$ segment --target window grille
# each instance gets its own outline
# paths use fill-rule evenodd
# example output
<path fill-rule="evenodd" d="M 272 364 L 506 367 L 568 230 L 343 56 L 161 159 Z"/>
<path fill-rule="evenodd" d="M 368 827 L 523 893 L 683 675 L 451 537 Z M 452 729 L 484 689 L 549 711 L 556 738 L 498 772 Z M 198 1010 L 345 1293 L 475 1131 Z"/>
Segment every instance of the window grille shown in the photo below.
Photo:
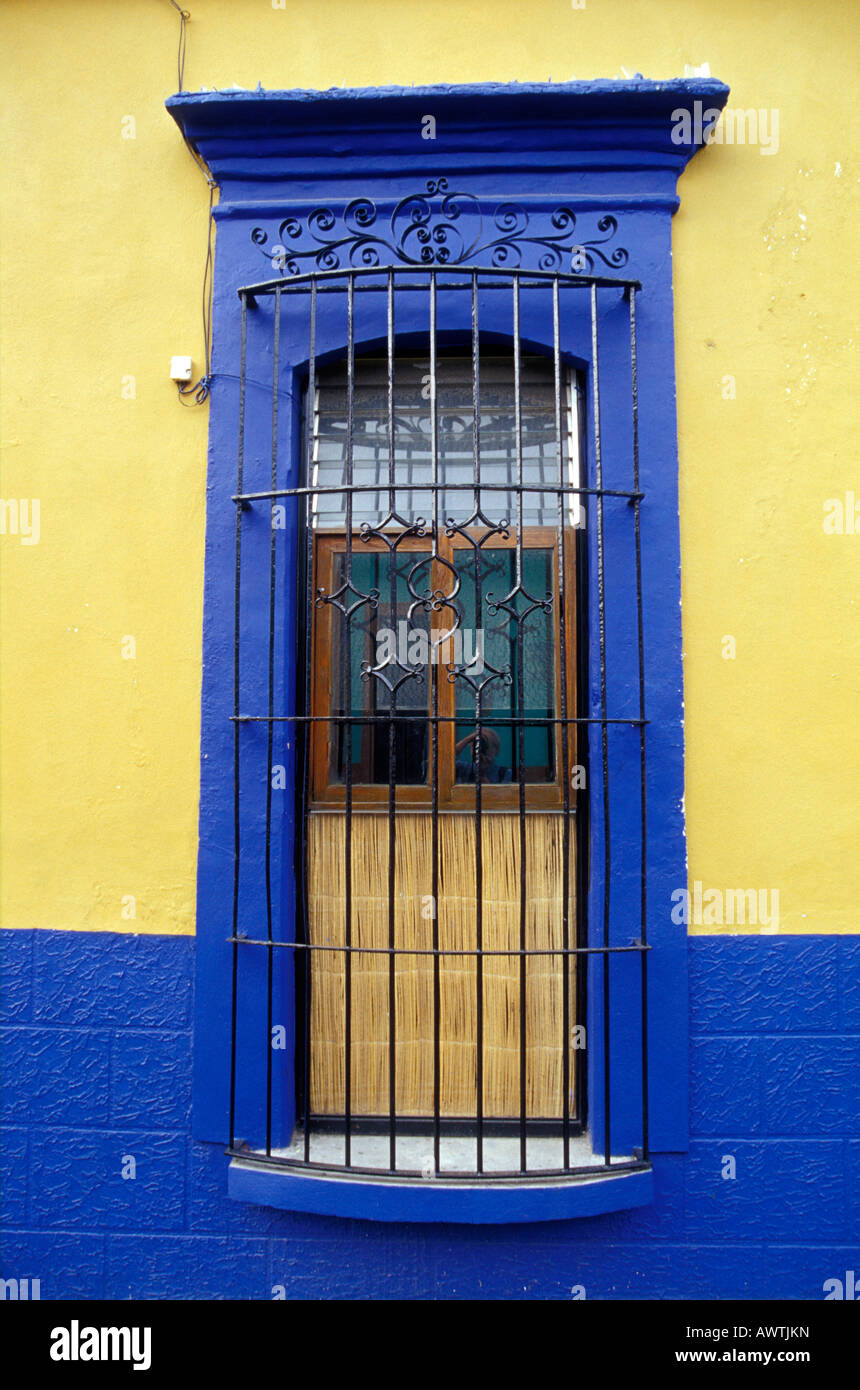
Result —
<path fill-rule="evenodd" d="M 265 1164 L 401 1178 L 503 1179 L 620 1172 L 647 1163 L 647 960 L 645 882 L 645 730 L 636 357 L 636 280 L 509 269 L 372 267 L 295 275 L 242 289 L 235 570 L 233 980 L 230 1151 L 249 1157 L 236 1131 L 237 1035 L 248 1027 L 277 1033 L 276 1000 L 295 998 L 294 1048 L 266 1047 L 265 1072 L 250 1083 L 265 1097 Z M 636 740 L 641 796 L 641 917 L 629 945 L 610 939 L 609 728 L 625 725 Z M 613 717 L 608 707 L 605 530 L 607 506 L 628 512 L 638 626 L 638 716 Z M 629 490 L 608 489 L 602 479 L 599 343 L 601 313 L 627 316 L 631 465 Z M 295 930 L 280 938 L 273 925 L 273 861 L 281 852 L 272 771 L 280 758 L 294 803 Z M 269 489 L 245 491 L 246 458 L 262 439 L 261 412 L 247 373 L 249 327 L 267 338 L 272 367 Z M 611 1056 L 613 966 L 624 952 L 639 958 L 641 1057 Z M 613 1154 L 611 1128 L 613 1077 L 627 1066 L 641 1078 L 641 1145 Z M 587 978 L 600 992 L 602 1134 L 587 1132 Z M 588 932 L 589 807 L 594 796 L 602 799 L 603 921 Z M 249 1018 L 241 962 L 251 952 L 265 963 L 265 1020 Z M 241 576 L 248 563 L 269 565 L 268 614 L 246 612 Z M 591 349 L 588 379 L 563 349 L 566 319 L 586 315 Z M 296 1104 L 283 1144 L 275 1141 L 279 1066 L 294 1065 Z M 244 919 L 242 876 L 262 873 L 266 881 L 266 921 Z M 249 826 L 243 787 L 266 772 L 265 818 Z M 544 316 L 543 353 L 522 338 L 522 307 L 528 295 L 530 325 Z M 599 670 L 588 680 L 588 607 L 597 614 Z M 294 690 L 275 678 L 290 647 L 299 653 Z M 248 736 L 264 729 L 265 765 Z M 271 538 L 260 545 L 260 519 L 271 520 Z"/>

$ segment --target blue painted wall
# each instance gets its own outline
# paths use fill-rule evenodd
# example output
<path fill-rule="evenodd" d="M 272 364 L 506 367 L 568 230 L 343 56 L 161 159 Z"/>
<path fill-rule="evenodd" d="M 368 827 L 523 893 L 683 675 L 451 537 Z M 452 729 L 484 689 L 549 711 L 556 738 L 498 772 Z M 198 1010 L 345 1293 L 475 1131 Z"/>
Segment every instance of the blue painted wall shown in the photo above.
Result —
<path fill-rule="evenodd" d="M 0 933 L 3 972 L 2 1277 L 40 1279 L 42 1298 L 271 1299 L 273 1286 L 285 1285 L 288 1298 L 568 1299 L 574 1285 L 584 1285 L 587 1299 L 785 1298 L 820 1301 L 824 1282 L 860 1265 L 860 939 L 849 937 L 692 938 L 689 943 L 691 990 L 691 1144 L 688 1154 L 655 1155 L 658 1196 L 652 1208 L 577 1221 L 487 1228 L 399 1226 L 282 1213 L 243 1206 L 226 1198 L 227 1159 L 219 1147 L 192 1141 L 190 1123 L 193 938 L 21 930 Z M 136 1179 L 121 1178 L 124 1154 L 136 1158 Z M 736 1179 L 721 1177 L 724 1154 L 736 1158 Z"/>

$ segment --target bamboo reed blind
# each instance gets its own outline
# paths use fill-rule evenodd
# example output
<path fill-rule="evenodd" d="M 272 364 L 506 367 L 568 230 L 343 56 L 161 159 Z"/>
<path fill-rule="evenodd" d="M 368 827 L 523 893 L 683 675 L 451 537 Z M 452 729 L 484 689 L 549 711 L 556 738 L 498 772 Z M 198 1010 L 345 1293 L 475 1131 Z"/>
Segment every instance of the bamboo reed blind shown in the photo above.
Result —
<path fill-rule="evenodd" d="M 431 818 L 426 814 L 398 812 L 395 823 L 394 937 L 396 981 L 396 1110 L 402 1116 L 421 1117 L 433 1115 L 433 956 L 408 955 L 408 949 L 432 949 Z M 526 1085 L 528 1114 L 534 1118 L 563 1116 L 563 969 L 569 969 L 571 1030 L 578 1016 L 575 957 L 545 955 L 526 958 Z M 351 1114 L 368 1116 L 389 1112 L 389 955 L 352 954 Z M 520 1114 L 520 955 L 483 957 L 483 1112 L 487 1118 L 514 1118 Z M 440 1111 L 443 1117 L 474 1116 L 476 1109 L 477 1019 L 476 956 L 440 956 Z M 311 1011 L 311 1112 L 320 1116 L 344 1113 L 345 955 L 338 951 L 315 951 Z M 520 950 L 520 829 L 517 815 L 489 813 L 482 818 L 483 906 L 483 951 Z M 526 816 L 526 950 L 546 950 L 563 946 L 562 895 L 562 815 L 535 812 Z M 439 949 L 476 949 L 475 821 L 471 815 L 439 816 Z M 352 815 L 352 946 L 389 947 L 388 822 L 386 815 L 368 813 Z M 345 817 L 320 811 L 309 816 L 308 847 L 309 940 L 314 945 L 345 945 Z M 573 836 L 571 835 L 569 944 L 575 943 Z M 575 1072 L 572 1039 L 568 1037 L 571 1089 Z M 572 1088 L 567 1113 L 575 1108 Z"/>

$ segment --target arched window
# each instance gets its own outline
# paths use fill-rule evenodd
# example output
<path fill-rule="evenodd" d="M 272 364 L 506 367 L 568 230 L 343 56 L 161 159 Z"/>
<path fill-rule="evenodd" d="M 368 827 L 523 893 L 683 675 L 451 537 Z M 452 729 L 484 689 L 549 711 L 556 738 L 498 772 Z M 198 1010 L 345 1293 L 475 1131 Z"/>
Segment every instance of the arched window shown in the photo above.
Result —
<path fill-rule="evenodd" d="M 558 359 L 522 353 L 518 342 L 481 353 L 476 333 L 469 355 L 454 351 L 356 358 L 316 373 L 306 395 L 307 523 L 313 536 L 310 762 L 305 841 L 307 977 L 305 1128 L 328 1124 L 307 1143 L 308 1156 L 343 1159 L 346 1119 L 360 1121 L 360 1134 L 345 1147 L 388 1169 L 392 1147 L 400 1169 L 562 1169 L 570 1163 L 570 1137 L 581 1129 L 575 1041 L 585 978 L 576 969 L 575 814 L 583 779 L 576 776 L 576 525 L 579 508 L 579 440 L 574 376 Z M 427 280 L 439 312 L 464 288 L 459 275 Z M 526 278 L 525 285 L 551 303 L 552 282 Z M 484 277 L 484 281 L 519 294 L 517 279 Z M 391 275 L 392 315 L 404 293 Z"/>

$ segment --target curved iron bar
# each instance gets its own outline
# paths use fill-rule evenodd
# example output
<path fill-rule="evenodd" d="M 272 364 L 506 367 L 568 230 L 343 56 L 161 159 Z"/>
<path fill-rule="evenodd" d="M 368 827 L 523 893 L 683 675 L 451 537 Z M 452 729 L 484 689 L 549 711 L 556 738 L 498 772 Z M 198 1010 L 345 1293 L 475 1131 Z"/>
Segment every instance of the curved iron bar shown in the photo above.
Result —
<path fill-rule="evenodd" d="M 500 611 L 506 611 L 513 620 L 519 624 L 533 612 L 539 610 L 549 615 L 553 609 L 553 596 L 550 591 L 545 599 L 540 599 L 528 592 L 524 585 L 519 584 L 513 587 L 504 598 L 496 600 L 489 592 L 486 596 L 488 612 L 494 615 Z M 518 610 L 509 603 L 517 594 L 521 594 L 530 606 L 522 610 Z"/>
<path fill-rule="evenodd" d="M 410 536 L 421 537 L 427 536 L 427 521 L 421 517 L 416 518 L 415 523 L 410 523 L 395 511 L 390 511 L 385 518 L 375 526 L 366 521 L 361 523 L 359 540 L 366 545 L 374 538 L 380 539 L 385 542 L 391 552 L 394 552 L 403 540 Z M 392 540 L 389 534 L 385 534 L 384 527 L 396 523 L 405 528 Z"/>
<path fill-rule="evenodd" d="M 449 667 L 447 677 L 449 683 L 453 684 L 459 679 L 463 680 L 472 690 L 476 695 L 480 694 L 486 686 L 499 678 L 505 686 L 511 686 L 513 681 L 510 665 L 499 668 L 492 667 L 488 662 L 484 661 L 484 670 L 492 672 L 487 679 L 477 683 L 468 673 L 468 668 L 474 664 L 474 660 L 464 666 L 454 667 Z"/>
<path fill-rule="evenodd" d="M 468 519 L 459 524 L 451 517 L 447 518 L 444 523 L 446 536 L 450 538 L 458 534 L 471 543 L 475 550 L 480 549 L 488 540 L 497 535 L 504 539 L 510 539 L 510 522 L 508 517 L 500 519 L 499 523 L 495 526 L 480 508 L 476 508 Z M 481 540 L 477 541 L 463 528 L 472 526 L 477 523 L 481 523 L 488 528 Z"/>
<path fill-rule="evenodd" d="M 390 693 L 395 694 L 406 681 L 413 678 L 423 682 L 423 671 L 417 668 L 407 668 L 395 659 L 380 663 L 376 666 L 372 666 L 370 662 L 365 660 L 360 663 L 360 675 L 362 680 L 368 680 L 371 676 L 380 681 Z M 391 681 L 382 673 L 389 668 L 398 668 L 405 673 L 397 681 Z"/>
<path fill-rule="evenodd" d="M 425 556 L 418 560 L 407 575 L 407 587 L 414 600 L 407 613 L 410 619 L 419 606 L 427 612 L 438 612 L 444 607 L 453 607 L 452 600 L 457 596 L 461 588 L 460 576 L 454 567 L 439 554 Z M 417 592 L 413 585 L 414 576 L 425 566 L 431 565 L 435 562 L 451 572 L 456 582 L 449 594 L 440 589 L 433 589 L 429 587 L 422 593 Z"/>
<path fill-rule="evenodd" d="M 340 587 L 331 594 L 327 595 L 324 587 L 318 588 L 315 603 L 315 607 L 322 607 L 328 604 L 337 609 L 348 619 L 368 602 L 372 608 L 378 608 L 379 590 L 375 588 L 365 595 L 347 580 Z M 350 592 L 355 593 L 358 601 L 350 606 L 346 606 L 338 601 L 344 594 Z"/>

